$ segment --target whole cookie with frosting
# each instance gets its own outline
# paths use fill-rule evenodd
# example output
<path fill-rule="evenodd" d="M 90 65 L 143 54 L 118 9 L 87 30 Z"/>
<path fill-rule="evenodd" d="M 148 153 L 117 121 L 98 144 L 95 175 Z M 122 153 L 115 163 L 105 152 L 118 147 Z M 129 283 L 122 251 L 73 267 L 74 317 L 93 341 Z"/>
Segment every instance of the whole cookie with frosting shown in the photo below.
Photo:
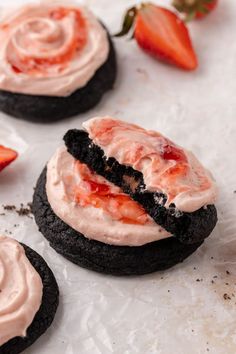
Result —
<path fill-rule="evenodd" d="M 23 244 L 19 244 L 16 240 L 0 235 L 0 354 L 15 354 L 20 353 L 31 345 L 44 333 L 51 324 L 55 315 L 58 305 L 59 293 L 57 284 L 53 274 L 44 260 L 35 251 Z"/>
<path fill-rule="evenodd" d="M 212 203 L 216 195 L 215 183 L 210 174 L 191 153 L 182 149 L 157 132 L 147 132 L 142 128 L 116 120 L 108 118 L 87 121 L 84 126 L 88 130 L 90 126 L 94 136 L 90 138 L 86 131 L 71 130 L 65 136 L 66 147 L 59 148 L 50 160 L 38 180 L 33 199 L 33 210 L 39 229 L 48 240 L 53 248 L 68 259 L 77 264 L 96 271 L 118 275 L 128 275 L 143 274 L 168 268 L 182 261 L 194 252 L 211 232 L 216 222 L 216 210 Z M 198 208 L 204 203 L 203 211 L 190 217 L 203 228 L 207 218 L 208 228 L 195 230 L 195 234 L 190 238 L 189 230 L 183 219 L 183 215 L 190 215 L 195 212 L 184 208 Z M 151 210 L 155 208 L 157 214 L 160 208 L 163 214 L 159 222 Z M 176 234 L 170 230 L 176 220 L 175 230 L 179 230 L 181 221 L 183 231 Z M 117 163 L 122 158 L 126 159 L 127 166 Z M 108 145 L 105 156 L 100 147 Z M 144 184 L 145 172 L 148 177 L 146 186 Z M 142 186 L 138 180 L 142 172 Z M 144 172 L 133 169 L 131 164 Z M 188 180 L 188 173 L 191 169 L 191 178 Z M 95 131 L 94 126 L 98 127 L 99 133 Z M 137 195 L 130 192 L 136 190 Z M 130 188 L 124 188 L 127 183 Z M 170 216 L 165 220 L 165 214 Z M 139 160 L 140 164 L 134 164 Z"/>
<path fill-rule="evenodd" d="M 6 10 L 1 17 L 0 30 L 0 110 L 19 118 L 35 121 L 48 122 L 57 120 L 81 113 L 95 106 L 100 100 L 105 92 L 113 87 L 117 72 L 115 51 L 108 32 L 91 11 L 73 1 L 55 0 L 43 0 L 20 7 Z"/>

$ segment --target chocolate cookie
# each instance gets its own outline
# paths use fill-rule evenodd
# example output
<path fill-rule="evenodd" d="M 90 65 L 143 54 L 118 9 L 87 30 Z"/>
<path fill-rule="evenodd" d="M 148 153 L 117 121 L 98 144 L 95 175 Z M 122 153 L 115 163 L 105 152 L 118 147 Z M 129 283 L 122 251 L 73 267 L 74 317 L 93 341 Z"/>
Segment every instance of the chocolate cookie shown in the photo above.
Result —
<path fill-rule="evenodd" d="M 73 229 L 56 216 L 49 204 L 45 188 L 46 180 L 46 167 L 38 180 L 33 199 L 33 211 L 37 225 L 42 233 L 48 240 L 53 248 L 59 253 L 74 263 L 86 268 L 96 271 L 116 275 L 140 275 L 170 268 L 190 256 L 202 243 L 202 241 L 194 244 L 185 245 L 180 242 L 174 237 L 150 243 L 143 246 L 134 247 L 126 246 L 115 246 L 88 239 L 78 232 Z"/>
<path fill-rule="evenodd" d="M 119 164 L 114 158 L 107 158 L 101 148 L 94 144 L 92 140 L 89 138 L 88 133 L 82 130 L 73 129 L 68 131 L 64 138 L 68 151 L 73 157 L 88 165 L 94 171 L 104 177 L 109 181 L 120 187 L 124 192 L 129 194 L 134 200 L 141 204 L 150 216 L 161 226 L 176 237 L 181 243 L 189 244 L 203 241 L 207 237 L 208 237 L 215 226 L 217 221 L 217 213 L 214 205 L 209 205 L 191 213 L 176 211 L 175 206 L 171 206 L 167 209 L 163 204 L 159 203 L 162 199 L 162 203 L 167 197 L 160 193 L 144 192 L 145 186 L 142 173 L 136 170 L 131 167 Z"/>
<path fill-rule="evenodd" d="M 27 331 L 27 335 L 25 338 L 21 337 L 16 337 L 10 340 L 6 343 L 0 346 L 0 354 L 16 354 L 20 353 L 33 344 L 50 326 L 53 320 L 58 306 L 59 300 L 59 292 L 57 283 L 53 274 L 47 264 L 42 257 L 26 245 L 22 244 L 25 250 L 26 255 L 32 265 L 36 270 L 40 276 L 42 280 L 43 286 L 43 292 L 42 303 L 39 310 L 36 314 L 34 319 Z"/>
<path fill-rule="evenodd" d="M 97 71 L 90 81 L 84 87 L 79 89 L 69 96 L 67 97 L 39 96 L 14 93 L 2 90 L 0 90 L 0 110 L 15 117 L 35 122 L 49 123 L 56 121 L 82 113 L 94 107 L 101 99 L 105 92 L 113 88 L 117 73 L 117 67 L 115 50 L 113 44 L 109 35 L 108 34 L 109 39 L 110 49 L 108 57 L 106 61 Z"/>

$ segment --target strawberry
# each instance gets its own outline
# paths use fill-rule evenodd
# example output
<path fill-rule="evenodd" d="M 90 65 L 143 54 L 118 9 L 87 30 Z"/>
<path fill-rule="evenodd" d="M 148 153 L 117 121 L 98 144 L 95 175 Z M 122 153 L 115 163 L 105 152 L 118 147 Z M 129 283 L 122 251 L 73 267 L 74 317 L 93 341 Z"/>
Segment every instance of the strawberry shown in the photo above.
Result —
<path fill-rule="evenodd" d="M 7 166 L 13 161 L 17 158 L 18 154 L 17 152 L 11 149 L 5 147 L 1 145 L 0 146 L 0 171 L 2 170 Z"/>
<path fill-rule="evenodd" d="M 184 23 L 176 14 L 169 10 L 151 3 L 143 3 L 139 6 L 132 7 L 126 14 L 121 32 L 115 35 L 117 37 L 125 35 L 134 27 L 134 37 L 141 48 L 156 58 L 187 70 L 192 70 L 196 69 L 198 65 L 196 55 L 194 51 L 186 25 Z"/>
<path fill-rule="evenodd" d="M 185 15 L 185 21 L 189 21 L 196 18 L 199 19 L 203 18 L 213 10 L 214 10 L 218 3 L 218 0 L 173 0 L 173 5 L 177 10 Z"/>

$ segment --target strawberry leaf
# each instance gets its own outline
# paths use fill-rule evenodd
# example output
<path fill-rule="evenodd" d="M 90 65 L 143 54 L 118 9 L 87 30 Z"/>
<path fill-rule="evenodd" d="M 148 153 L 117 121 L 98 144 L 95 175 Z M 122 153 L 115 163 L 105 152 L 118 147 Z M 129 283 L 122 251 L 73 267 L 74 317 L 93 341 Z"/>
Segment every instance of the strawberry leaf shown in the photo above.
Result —
<path fill-rule="evenodd" d="M 129 33 L 129 32 L 133 26 L 135 18 L 137 14 L 137 8 L 135 7 L 131 7 L 127 12 L 124 19 L 121 31 L 114 35 L 114 37 L 120 37 L 125 35 Z"/>

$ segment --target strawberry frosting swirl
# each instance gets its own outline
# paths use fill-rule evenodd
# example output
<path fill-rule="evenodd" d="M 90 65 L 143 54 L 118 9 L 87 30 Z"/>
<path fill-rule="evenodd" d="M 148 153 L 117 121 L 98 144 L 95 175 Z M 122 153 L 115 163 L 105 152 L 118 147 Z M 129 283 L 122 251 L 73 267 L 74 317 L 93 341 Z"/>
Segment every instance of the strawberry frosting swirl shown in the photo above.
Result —
<path fill-rule="evenodd" d="M 55 214 L 68 225 L 88 238 L 111 245 L 124 246 L 140 246 L 155 241 L 167 238 L 171 236 L 168 232 L 154 222 L 141 206 L 132 200 L 117 187 L 102 177 L 94 173 L 85 165 L 76 160 L 67 152 L 65 146 L 57 150 L 50 160 L 47 166 L 47 178 L 46 187 L 47 197 L 50 205 Z"/>
<path fill-rule="evenodd" d="M 70 1 L 57 1 L 49 0 L 27 5 L 19 8 L 6 11 L 1 20 L 0 27 L 0 39 L 1 43 L 0 54 L 0 88 L 11 92 L 35 95 L 58 96 L 68 96 L 78 89 L 86 85 L 94 75 L 98 68 L 102 66 L 107 59 L 109 51 L 109 44 L 106 31 L 92 13 L 84 7 Z"/>
<path fill-rule="evenodd" d="M 148 191 L 164 193 L 167 197 L 166 208 L 173 202 L 179 211 L 189 212 L 193 212 L 216 201 L 217 193 L 217 189 L 216 184 L 212 176 L 191 152 L 177 145 L 167 138 L 155 131 L 148 131 L 136 125 L 127 123 L 110 117 L 96 117 L 83 123 L 83 126 L 95 144 L 102 148 L 106 156 L 115 158 L 119 163 L 132 167 L 142 173 L 146 187 Z"/>
<path fill-rule="evenodd" d="M 41 278 L 28 259 L 25 254 L 24 248 L 16 241 L 5 236 L 0 236 L 0 347 L 11 339 L 18 336 L 26 336 L 27 329 L 31 324 L 41 304 L 42 298 L 42 291 L 43 287 Z"/>

